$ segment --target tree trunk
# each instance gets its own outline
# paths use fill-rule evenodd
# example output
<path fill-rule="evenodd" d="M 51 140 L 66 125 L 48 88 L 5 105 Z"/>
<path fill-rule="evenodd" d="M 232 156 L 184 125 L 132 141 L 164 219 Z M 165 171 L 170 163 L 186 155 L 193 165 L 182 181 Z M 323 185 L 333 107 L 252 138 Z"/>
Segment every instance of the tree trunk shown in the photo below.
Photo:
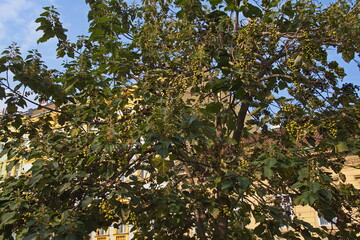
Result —
<path fill-rule="evenodd" d="M 213 240 L 227 240 L 228 230 L 228 216 L 227 218 L 225 211 L 224 213 L 224 209 L 228 209 L 229 205 L 230 207 L 230 202 L 227 196 L 223 194 L 220 191 L 220 193 L 217 200 L 221 208 L 220 213 L 216 220 L 214 228 L 214 231 Z"/>
<path fill-rule="evenodd" d="M 215 229 L 214 233 L 213 240 L 226 240 L 227 238 L 228 220 L 226 217 L 222 216 L 220 216 L 224 214 L 222 213 L 217 219 L 216 222 Z"/>
<path fill-rule="evenodd" d="M 236 128 L 234 132 L 233 139 L 238 143 L 239 143 L 241 139 L 242 133 L 244 126 L 244 124 L 248 109 L 250 105 L 249 102 L 244 102 L 241 106 L 241 107 L 238 113 L 236 124 Z"/>

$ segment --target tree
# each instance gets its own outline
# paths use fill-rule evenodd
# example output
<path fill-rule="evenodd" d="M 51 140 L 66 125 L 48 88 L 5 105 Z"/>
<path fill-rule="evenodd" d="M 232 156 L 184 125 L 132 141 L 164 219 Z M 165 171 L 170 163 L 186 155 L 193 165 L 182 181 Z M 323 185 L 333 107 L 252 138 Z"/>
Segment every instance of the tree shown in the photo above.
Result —
<path fill-rule="evenodd" d="M 8 114 L 1 116 L 1 142 L 5 143 L 3 152 L 12 162 L 8 169 L 22 159 L 35 161 L 29 173 L 16 178 L 7 178 L 1 185 L 0 237 L 8 240 L 14 231 L 20 239 L 81 239 L 94 229 L 115 223 L 133 224 L 137 239 L 271 239 L 282 237 L 291 239 L 327 237 L 331 239 L 355 239 L 359 232 L 359 190 L 346 183 L 342 172 L 346 154 L 360 155 L 358 86 L 341 82 L 346 74 L 338 61 L 329 59 L 328 52 L 334 50 L 347 62 L 354 61 L 359 54 L 360 34 L 359 5 L 357 1 L 341 0 L 327 6 L 319 6 L 312 0 L 281 1 L 277 0 L 248 1 L 148 0 L 131 5 L 119 0 L 86 0 L 89 5 L 90 36 L 82 36 L 74 43 L 68 41 L 55 8 L 49 6 L 37 20 L 43 33 L 39 43 L 54 37 L 58 39 L 57 57 L 67 59 L 62 70 L 49 69 L 36 51 L 30 51 L 24 59 L 15 44 L 2 53 L 0 71 L 5 75 L 1 80 L 0 97 L 6 100 Z M 331 232 L 313 227 L 299 218 L 288 216 L 278 196 L 290 197 L 293 205 L 309 205 L 330 221 L 336 216 L 338 231 Z M 30 122 L 17 108 L 38 100 L 54 101 L 56 108 Z M 134 174 L 141 170 L 149 172 L 149 179 L 140 179 Z M 337 173 L 344 182 L 336 185 L 330 173 Z M 7 72 L 13 73 L 13 84 L 9 83 Z M 247 228 L 252 218 L 256 223 L 255 228 Z M 196 230 L 194 236 L 187 234 L 191 228 Z M 288 231 L 280 231 L 283 225 L 289 226 Z M 28 99 L 29 94 L 35 95 L 37 100 Z"/>

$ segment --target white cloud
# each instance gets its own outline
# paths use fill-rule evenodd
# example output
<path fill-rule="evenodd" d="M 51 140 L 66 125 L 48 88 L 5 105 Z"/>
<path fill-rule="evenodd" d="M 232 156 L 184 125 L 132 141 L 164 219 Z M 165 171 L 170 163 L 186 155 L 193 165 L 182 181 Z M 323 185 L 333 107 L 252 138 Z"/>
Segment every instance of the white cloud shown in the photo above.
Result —
<path fill-rule="evenodd" d="M 29 8 L 33 4 L 29 1 L 23 0 L 6 0 L 0 3 L 0 9 L 2 9 L 0 17 L 0 20 L 1 22 L 6 21 L 17 21 L 22 20 L 19 16 L 21 12 Z"/>
<path fill-rule="evenodd" d="M 38 38 L 41 37 L 42 32 L 35 32 L 38 25 L 35 21 L 43 11 L 42 7 L 54 4 L 54 0 L 0 0 L 0 53 L 7 47 L 15 41 L 21 48 L 23 54 L 26 55 L 27 50 L 35 48 L 40 48 L 42 53 L 53 52 L 56 46 L 56 43 L 51 41 L 43 46 L 37 45 Z M 0 110 L 6 105 L 0 99 Z M 56 58 L 50 54 L 50 58 Z M 0 77 L 4 77 L 1 74 Z"/>
<path fill-rule="evenodd" d="M 0 53 L 6 48 L 14 42 L 16 42 L 21 48 L 22 55 L 27 56 L 27 51 L 34 48 L 39 50 L 43 57 L 44 62 L 51 68 L 61 68 L 61 64 L 63 60 L 56 58 L 56 51 L 57 39 L 51 39 L 45 43 L 37 45 L 37 41 L 41 36 L 43 32 L 35 32 L 38 25 L 35 21 L 43 11 L 43 7 L 46 6 L 55 5 L 55 6 L 61 14 L 60 19 L 64 23 L 64 27 L 69 29 L 69 37 L 75 38 L 74 36 L 82 34 L 86 34 L 87 30 L 86 14 L 88 8 L 84 2 L 85 1 L 73 0 L 0 0 Z M 0 111 L 4 104 L 0 99 Z M 1 73 L 0 77 L 5 77 Z"/>
<path fill-rule="evenodd" d="M 26 50 L 34 47 L 34 45 L 41 36 L 41 32 L 37 32 L 36 29 L 38 26 L 38 24 L 32 21 L 24 25 L 24 27 L 21 33 L 22 36 L 24 36 L 22 46 L 23 49 Z"/>
<path fill-rule="evenodd" d="M 53 1 L 47 0 L 4 0 L 0 2 L 1 15 L 0 13 L 0 51 L 11 44 L 13 42 L 17 42 L 24 49 L 35 48 L 37 39 L 41 33 L 36 33 L 35 29 L 37 28 L 36 24 L 34 23 L 36 19 L 42 11 L 42 7 L 53 3 Z"/>

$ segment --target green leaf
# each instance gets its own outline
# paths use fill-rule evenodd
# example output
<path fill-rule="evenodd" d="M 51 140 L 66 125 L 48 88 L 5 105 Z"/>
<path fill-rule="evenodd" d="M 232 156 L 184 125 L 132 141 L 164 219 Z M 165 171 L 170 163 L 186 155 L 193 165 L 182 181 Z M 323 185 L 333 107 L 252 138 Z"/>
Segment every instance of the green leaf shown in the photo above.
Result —
<path fill-rule="evenodd" d="M 320 183 L 316 182 L 309 182 L 308 185 L 309 189 L 314 193 L 315 193 L 319 190 L 321 186 Z"/>
<path fill-rule="evenodd" d="M 79 128 L 72 128 L 70 132 L 70 136 L 73 137 L 75 137 L 79 134 L 80 130 Z"/>
<path fill-rule="evenodd" d="M 288 83 L 285 81 L 281 80 L 278 82 L 278 86 L 280 90 L 282 90 L 288 87 Z"/>
<path fill-rule="evenodd" d="M 24 238 L 21 240 L 36 240 L 38 235 L 39 234 L 34 233 L 29 235 L 28 235 Z"/>
<path fill-rule="evenodd" d="M 299 171 L 299 173 L 300 173 L 298 178 L 299 180 L 302 179 L 307 178 L 309 175 L 309 170 L 306 166 L 305 168 L 301 168 Z"/>
<path fill-rule="evenodd" d="M 302 62 L 303 58 L 303 56 L 302 55 L 298 55 L 295 59 L 294 62 L 294 66 L 300 66 Z"/>
<path fill-rule="evenodd" d="M 196 121 L 197 116 L 195 115 L 187 115 L 189 116 L 185 116 L 186 121 L 188 125 L 191 125 L 192 124 L 195 119 Z"/>
<path fill-rule="evenodd" d="M 107 144 L 106 143 L 105 148 L 107 151 L 107 152 L 112 153 L 115 147 L 115 145 L 113 144 Z"/>
<path fill-rule="evenodd" d="M 301 235 L 305 238 L 303 239 L 313 239 L 313 237 L 310 232 L 306 229 L 302 229 L 301 231 Z"/>
<path fill-rule="evenodd" d="M 206 112 L 211 113 L 219 113 L 222 107 L 222 103 L 218 102 L 213 102 L 206 105 Z"/>
<path fill-rule="evenodd" d="M 293 18 L 296 12 L 296 10 L 292 8 L 294 7 L 290 6 L 292 5 L 288 3 L 291 3 L 289 1 L 286 5 L 285 3 L 282 7 L 282 11 L 283 13 L 291 18 Z"/>
<path fill-rule="evenodd" d="M 93 199 L 93 197 L 87 197 L 82 201 L 81 205 L 82 209 L 86 209 L 89 205 L 90 204 L 92 203 Z"/>
<path fill-rule="evenodd" d="M 4 72 L 9 69 L 8 68 L 6 65 L 7 60 L 8 60 L 6 56 L 4 56 L 0 58 L 0 73 Z M 7 80 L 4 78 L 0 78 L 0 80 Z"/>
<path fill-rule="evenodd" d="M 59 193 L 62 193 L 70 188 L 71 184 L 71 182 L 68 182 L 64 183 L 64 184 L 60 186 L 59 191 Z"/>
<path fill-rule="evenodd" d="M 233 187 L 234 183 L 231 181 L 223 181 L 221 184 L 221 189 L 224 190 L 228 189 L 232 187 Z"/>
<path fill-rule="evenodd" d="M 304 186 L 304 183 L 300 182 L 297 182 L 291 186 L 292 191 L 293 190 L 301 187 Z"/>
<path fill-rule="evenodd" d="M 265 160 L 265 164 L 269 167 L 271 168 L 272 167 L 277 163 L 277 160 L 274 158 L 268 158 Z"/>
<path fill-rule="evenodd" d="M 249 178 L 245 177 L 237 177 L 237 181 L 238 181 L 240 185 L 240 189 L 245 189 L 250 185 L 250 181 Z"/>
<path fill-rule="evenodd" d="M 2 224 L 7 224 L 8 221 L 14 217 L 16 213 L 14 212 L 8 212 L 4 214 L 3 213 L 1 218 Z"/>
<path fill-rule="evenodd" d="M 333 194 L 327 189 L 320 189 L 318 193 L 321 195 L 323 195 L 327 200 L 331 200 L 333 198 Z"/>
<path fill-rule="evenodd" d="M 304 192 L 301 196 L 301 198 L 307 202 L 307 203 L 311 205 L 317 200 L 318 200 L 318 196 L 315 193 L 311 192 Z"/>
<path fill-rule="evenodd" d="M 346 142 L 340 142 L 336 144 L 335 147 L 336 151 L 340 153 L 344 152 L 349 151 L 349 147 L 348 149 Z"/>
<path fill-rule="evenodd" d="M 38 39 L 37 43 L 45 42 L 51 38 L 55 37 L 56 36 L 59 40 L 60 41 L 66 41 L 67 37 L 65 33 L 67 30 L 63 28 L 58 16 L 59 14 L 55 9 L 53 6 L 48 8 L 44 7 L 46 11 L 35 21 L 40 24 L 40 26 L 35 30 L 37 31 L 42 30 L 44 33 L 42 37 Z"/>
<path fill-rule="evenodd" d="M 173 166 L 173 162 L 171 161 L 169 161 L 163 158 L 157 157 L 158 158 L 153 158 L 152 161 L 153 163 L 155 168 L 161 176 L 165 176 L 169 171 L 172 167 Z"/>
<path fill-rule="evenodd" d="M 98 156 L 94 155 L 92 156 L 87 160 L 86 164 L 87 166 L 91 165 L 91 164 L 97 157 Z"/>
<path fill-rule="evenodd" d="M 240 8 L 242 11 L 244 16 L 250 18 L 262 17 L 262 13 L 261 9 L 249 3 L 247 5 L 243 6 Z"/>
<path fill-rule="evenodd" d="M 256 189 L 256 193 L 261 197 L 262 197 L 266 196 L 268 191 L 267 190 L 267 189 L 263 187 L 260 187 Z"/>
<path fill-rule="evenodd" d="M 344 61 L 348 63 L 352 60 L 353 60 L 355 56 L 355 52 L 351 50 L 344 50 L 342 53 L 342 57 Z"/>
<path fill-rule="evenodd" d="M 266 229 L 266 225 L 264 224 L 259 224 L 259 225 L 255 227 L 254 232 L 256 235 L 260 236 L 264 233 Z M 263 219 L 258 219 L 261 220 Z"/>
<path fill-rule="evenodd" d="M 329 68 L 334 69 L 338 68 L 339 66 L 338 62 L 334 61 L 332 61 L 328 63 Z"/>
<path fill-rule="evenodd" d="M 273 170 L 270 168 L 272 167 L 266 166 L 263 168 L 264 174 L 264 176 L 268 178 L 272 177 L 274 174 Z"/>
<path fill-rule="evenodd" d="M 103 23 L 111 21 L 112 19 L 108 17 L 105 16 L 100 18 L 96 21 L 99 23 Z"/>
<path fill-rule="evenodd" d="M 65 240 L 76 240 L 77 239 L 76 235 L 72 234 L 68 234 L 65 236 Z"/>
<path fill-rule="evenodd" d="M 278 5 L 280 1 L 281 0 L 271 0 L 269 4 L 268 5 L 270 8 L 278 6 Z"/>
<path fill-rule="evenodd" d="M 222 3 L 223 0 L 209 0 L 210 4 L 213 6 L 215 6 L 221 3 Z"/>
<path fill-rule="evenodd" d="M 168 140 L 162 140 L 154 146 L 154 148 L 157 152 L 162 158 L 166 158 L 168 156 L 170 143 L 172 143 Z"/>
<path fill-rule="evenodd" d="M 221 211 L 217 208 L 213 208 L 210 212 L 211 216 L 215 219 L 219 216 L 220 212 Z"/>
<path fill-rule="evenodd" d="M 6 109 L 7 113 L 12 114 L 17 112 L 18 108 L 15 104 L 11 103 L 9 103 Z"/>
<path fill-rule="evenodd" d="M 103 29 L 97 29 L 93 31 L 90 36 L 89 40 L 95 40 L 99 38 L 99 37 L 103 37 L 103 36 L 105 32 Z"/>

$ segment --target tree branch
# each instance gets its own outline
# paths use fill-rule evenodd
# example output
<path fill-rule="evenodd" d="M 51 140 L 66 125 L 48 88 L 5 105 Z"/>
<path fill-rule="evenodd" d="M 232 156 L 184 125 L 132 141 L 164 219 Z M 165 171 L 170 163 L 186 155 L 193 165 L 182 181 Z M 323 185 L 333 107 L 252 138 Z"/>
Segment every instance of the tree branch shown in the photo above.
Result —
<path fill-rule="evenodd" d="M 48 110 L 52 112 L 54 112 L 63 113 L 63 112 L 56 109 L 45 106 L 42 105 L 36 102 L 29 99 L 30 98 L 25 97 L 17 92 L 15 91 L 11 88 L 2 83 L 0 83 L 0 85 L 4 86 L 7 89 L 13 93 L 20 97 L 26 101 L 27 101 L 39 107 L 39 108 L 43 108 Z"/>
<path fill-rule="evenodd" d="M 289 75 L 283 74 L 273 74 L 269 75 L 265 77 L 260 78 L 259 81 L 260 82 L 264 81 L 270 78 L 277 77 L 287 78 L 291 79 L 293 78 Z"/>
<path fill-rule="evenodd" d="M 196 209 L 195 207 L 195 212 L 196 224 L 198 229 L 199 239 L 202 240 L 207 240 L 207 238 L 205 232 L 204 221 L 203 223 L 204 216 L 203 212 L 198 206 Z M 189 169 L 186 164 L 183 164 L 183 168 L 190 181 L 193 186 L 196 186 L 196 184 L 192 175 Z"/>
<path fill-rule="evenodd" d="M 248 102 L 244 102 L 241 106 L 241 107 L 238 114 L 236 121 L 236 128 L 234 132 L 233 138 L 239 145 L 241 137 L 244 126 L 244 123 L 250 103 Z"/>

